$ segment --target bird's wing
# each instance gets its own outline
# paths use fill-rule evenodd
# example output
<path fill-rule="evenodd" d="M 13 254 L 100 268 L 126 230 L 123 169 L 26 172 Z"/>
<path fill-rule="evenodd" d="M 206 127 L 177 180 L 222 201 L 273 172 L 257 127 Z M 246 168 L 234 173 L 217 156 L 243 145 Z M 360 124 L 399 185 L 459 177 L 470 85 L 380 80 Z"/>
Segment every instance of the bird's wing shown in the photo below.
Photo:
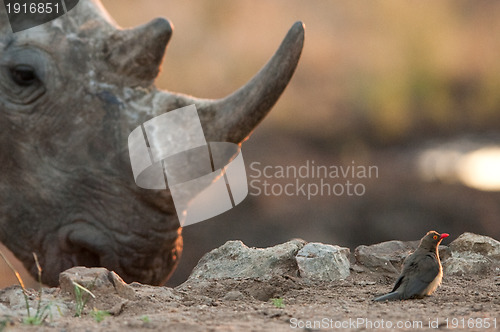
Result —
<path fill-rule="evenodd" d="M 373 299 L 373 301 L 378 302 L 386 301 L 399 300 L 401 299 L 401 294 L 398 292 L 393 291 L 393 292 L 377 297 Z"/>
<path fill-rule="evenodd" d="M 404 276 L 405 275 L 401 274 L 396 281 L 394 286 L 391 292 L 394 292 L 401 286 Z"/>
<path fill-rule="evenodd" d="M 403 292 L 403 298 L 411 298 L 417 296 L 422 296 L 424 291 L 428 286 L 436 277 L 439 273 L 439 263 L 436 256 L 428 253 L 427 255 L 419 257 L 411 262 L 408 266 L 405 275 L 407 279 L 406 287 Z"/>

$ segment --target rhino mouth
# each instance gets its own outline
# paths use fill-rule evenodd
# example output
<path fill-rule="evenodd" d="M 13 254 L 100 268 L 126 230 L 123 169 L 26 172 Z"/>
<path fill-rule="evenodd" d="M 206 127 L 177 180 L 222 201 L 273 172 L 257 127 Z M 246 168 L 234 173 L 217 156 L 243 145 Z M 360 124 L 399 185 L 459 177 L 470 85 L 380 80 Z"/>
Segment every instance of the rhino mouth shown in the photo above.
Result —
<path fill-rule="evenodd" d="M 42 281 L 46 284 L 52 286 L 58 286 L 58 274 L 74 266 L 97 267 L 104 267 L 117 273 L 128 283 L 136 281 L 142 283 L 158 285 L 163 283 L 168 277 L 177 263 L 182 247 L 182 238 L 180 228 L 177 227 L 159 230 L 157 229 L 151 239 L 151 233 L 147 236 L 132 232 L 125 234 L 120 234 L 84 219 L 79 219 L 60 228 L 56 234 L 56 242 L 53 237 L 47 238 L 47 243 L 44 260 L 44 270 L 42 274 Z"/>

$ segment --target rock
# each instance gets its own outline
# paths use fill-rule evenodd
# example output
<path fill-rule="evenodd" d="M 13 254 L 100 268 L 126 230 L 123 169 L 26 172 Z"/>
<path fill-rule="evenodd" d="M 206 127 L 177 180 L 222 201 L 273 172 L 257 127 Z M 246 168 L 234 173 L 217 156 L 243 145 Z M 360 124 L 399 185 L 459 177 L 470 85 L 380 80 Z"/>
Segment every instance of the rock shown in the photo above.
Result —
<path fill-rule="evenodd" d="M 239 291 L 229 291 L 223 298 L 223 300 L 230 301 L 235 301 L 242 300 L 246 297 Z"/>
<path fill-rule="evenodd" d="M 295 256 L 300 249 L 304 246 L 305 241 L 296 239 L 285 243 L 268 248 L 249 248 L 240 241 L 228 241 L 222 246 L 211 251 L 203 256 L 191 274 L 188 280 L 218 279 L 235 278 L 253 278 L 267 280 L 276 275 L 283 275 L 298 276 L 298 271 Z"/>
<path fill-rule="evenodd" d="M 500 242 L 490 237 L 475 234 L 466 232 L 461 235 L 449 245 L 452 252 L 472 253 L 476 253 L 490 258 L 494 260 L 500 261 Z"/>
<path fill-rule="evenodd" d="M 26 290 L 29 299 L 28 301 L 31 317 L 37 315 L 37 313 L 46 315 L 54 319 L 62 317 L 68 314 L 69 310 L 67 303 L 58 298 L 56 294 L 51 293 L 51 289 L 44 288 L 41 294 L 39 290 L 28 289 Z M 27 317 L 27 310 L 25 297 L 24 297 L 22 288 L 19 286 L 14 286 L 1 290 L 0 291 L 0 317 L 5 317 L 9 316 L 14 317 Z"/>
<path fill-rule="evenodd" d="M 365 272 L 365 269 L 359 265 L 351 265 L 351 270 L 358 273 L 362 273 Z"/>
<path fill-rule="evenodd" d="M 344 279 L 350 275 L 350 266 L 349 257 L 350 251 L 348 248 L 344 248 L 334 245 L 330 245 L 319 243 L 308 243 L 297 253 L 296 258 L 300 276 L 304 278 L 325 281 L 332 281 Z"/>
<path fill-rule="evenodd" d="M 247 293 L 255 299 L 261 301 L 266 302 L 271 298 L 272 298 L 276 295 L 277 289 L 277 288 L 272 285 L 265 283 L 257 284 L 259 283 L 251 285 L 247 288 Z"/>
<path fill-rule="evenodd" d="M 418 247 L 419 241 L 404 242 L 400 241 L 388 241 L 368 246 L 364 245 L 358 246 L 355 250 L 355 255 L 356 263 L 362 265 L 372 271 L 381 272 L 400 273 L 402 264 L 405 258 Z"/>
<path fill-rule="evenodd" d="M 376 282 L 372 281 L 355 281 L 354 284 L 357 285 L 361 286 L 376 285 Z"/>
<path fill-rule="evenodd" d="M 132 300 L 136 298 L 134 289 L 123 281 L 115 272 L 111 272 L 104 268 L 73 267 L 61 273 L 59 277 L 60 286 L 61 290 L 70 293 L 74 296 L 75 287 L 74 282 L 75 282 L 89 290 L 94 294 L 100 293 L 115 294 L 125 299 Z"/>
<path fill-rule="evenodd" d="M 3 317 L 13 317 L 17 314 L 15 312 L 6 306 L 4 304 L 0 303 L 0 316 Z"/>
<path fill-rule="evenodd" d="M 464 233 L 450 244 L 451 257 L 443 261 L 443 265 L 444 273 L 452 275 L 479 274 L 487 274 L 494 271 L 496 267 L 500 266 L 500 242 L 489 237 L 470 233 Z"/>
<path fill-rule="evenodd" d="M 133 282 L 129 285 L 136 293 L 140 293 L 144 297 L 148 297 L 149 299 L 160 298 L 165 301 L 172 302 L 177 302 L 181 301 L 183 297 L 181 293 L 171 288 L 167 287 L 158 287 L 154 286 L 146 285 L 136 282 Z"/>

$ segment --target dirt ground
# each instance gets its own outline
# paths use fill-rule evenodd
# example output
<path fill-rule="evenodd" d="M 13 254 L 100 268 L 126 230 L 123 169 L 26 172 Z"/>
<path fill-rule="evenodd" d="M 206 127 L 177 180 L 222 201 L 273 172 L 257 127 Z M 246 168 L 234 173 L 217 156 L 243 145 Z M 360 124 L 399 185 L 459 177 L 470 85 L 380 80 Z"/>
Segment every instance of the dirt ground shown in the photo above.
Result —
<path fill-rule="evenodd" d="M 136 294 L 136 300 L 127 300 L 116 295 L 96 292 L 96 298 L 87 302 L 81 317 L 73 317 L 75 310 L 75 298 L 57 288 L 45 289 L 43 294 L 45 298 L 50 297 L 67 305 L 68 310 L 63 317 L 49 318 L 40 326 L 28 326 L 20 318 L 1 315 L 5 331 L 249 331 L 287 331 L 291 330 L 312 331 L 321 330 L 366 331 L 417 330 L 421 331 L 442 330 L 467 330 L 476 331 L 500 329 L 500 273 L 479 278 L 463 277 L 444 277 L 442 285 L 433 296 L 420 300 L 374 303 L 370 300 L 375 296 L 390 290 L 394 277 L 368 272 L 352 272 L 351 276 L 340 282 L 319 283 L 291 277 L 275 277 L 268 281 L 230 279 L 214 281 L 189 281 L 176 288 L 156 287 L 137 284 L 131 284 Z M 0 303 L 8 307 L 7 298 L 12 302 L 12 294 L 16 293 L 22 303 L 22 294 L 18 286 L 0 290 Z M 111 313 L 100 322 L 93 313 L 95 308 Z M 37 293 L 33 291 L 31 297 L 36 298 Z"/>

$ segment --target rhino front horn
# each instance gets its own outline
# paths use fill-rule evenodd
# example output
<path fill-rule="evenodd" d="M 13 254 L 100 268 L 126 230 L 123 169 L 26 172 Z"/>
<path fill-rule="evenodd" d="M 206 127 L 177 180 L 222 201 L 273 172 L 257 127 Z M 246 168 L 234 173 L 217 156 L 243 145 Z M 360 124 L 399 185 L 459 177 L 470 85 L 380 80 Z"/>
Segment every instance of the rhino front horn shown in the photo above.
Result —
<path fill-rule="evenodd" d="M 177 95 L 177 108 L 181 105 L 196 104 L 206 138 L 210 141 L 222 141 L 240 143 L 246 139 L 265 116 L 276 102 L 289 82 L 297 66 L 302 51 L 304 40 L 304 23 L 296 22 L 289 31 L 275 54 L 261 70 L 246 84 L 232 94 L 222 99 L 216 100 L 198 99 L 183 95 Z"/>

